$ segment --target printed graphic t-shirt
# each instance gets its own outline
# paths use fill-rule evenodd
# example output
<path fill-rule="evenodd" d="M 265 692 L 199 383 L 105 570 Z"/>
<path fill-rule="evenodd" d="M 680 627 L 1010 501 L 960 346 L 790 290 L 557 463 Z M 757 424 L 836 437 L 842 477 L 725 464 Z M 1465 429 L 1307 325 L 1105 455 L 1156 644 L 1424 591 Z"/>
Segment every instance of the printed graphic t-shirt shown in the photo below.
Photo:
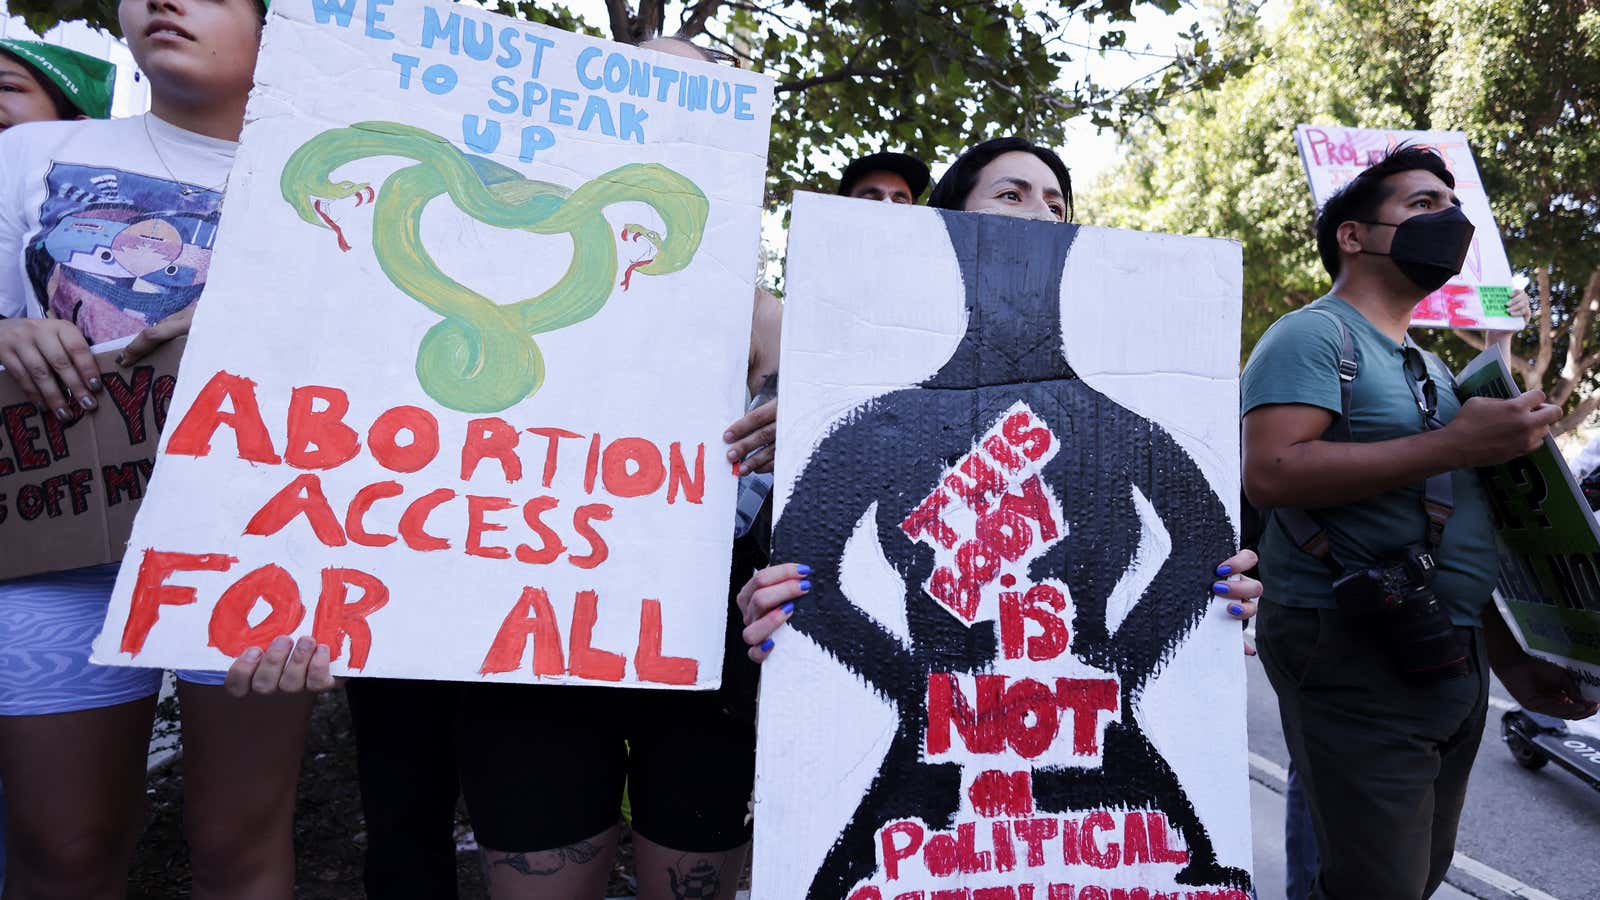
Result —
<path fill-rule="evenodd" d="M 47 314 L 77 324 L 92 345 L 127 336 L 194 303 L 204 288 L 220 215 L 222 192 L 238 144 L 184 131 L 151 115 L 123 119 L 38 123 L 14 127 L 0 134 L 0 317 L 37 317 Z"/>

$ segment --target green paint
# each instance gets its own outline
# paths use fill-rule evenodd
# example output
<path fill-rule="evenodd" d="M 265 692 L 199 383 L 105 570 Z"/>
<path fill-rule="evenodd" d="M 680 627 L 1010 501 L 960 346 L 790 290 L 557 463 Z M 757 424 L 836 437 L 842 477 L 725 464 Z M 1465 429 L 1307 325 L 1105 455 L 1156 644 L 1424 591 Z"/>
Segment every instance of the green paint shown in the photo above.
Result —
<path fill-rule="evenodd" d="M 685 269 L 700 246 L 710 205 L 699 188 L 681 175 L 659 164 L 628 164 L 573 189 L 531 179 L 486 158 L 465 154 L 439 135 L 399 123 L 370 121 L 324 132 L 300 147 L 286 163 L 279 182 L 283 196 L 307 224 L 333 229 L 318 210 L 318 201 L 339 200 L 370 189 L 367 183 L 331 180 L 332 171 L 368 157 L 404 157 L 419 163 L 393 172 L 377 192 L 373 226 L 373 250 L 382 270 L 397 288 L 444 318 L 424 335 L 417 352 L 416 373 L 422 388 L 440 404 L 466 413 L 501 412 L 537 392 L 545 378 L 544 361 L 534 335 L 558 330 L 596 315 L 611 296 L 617 275 L 617 239 L 601 212 L 612 203 L 641 202 L 653 206 L 667 227 L 665 236 L 629 223 L 622 230 L 623 240 L 648 242 L 656 251 L 646 262 L 632 266 L 625 277 L 667 274 Z M 422 213 L 429 202 L 445 193 L 464 214 L 487 224 L 537 234 L 570 234 L 574 252 L 563 279 L 541 294 L 501 305 L 447 277 L 428 254 L 420 235 Z"/>
<path fill-rule="evenodd" d="M 1479 299 L 1485 317 L 1509 317 L 1508 306 L 1512 292 L 1511 288 L 1506 286 L 1492 286 L 1480 285 L 1477 289 Z"/>

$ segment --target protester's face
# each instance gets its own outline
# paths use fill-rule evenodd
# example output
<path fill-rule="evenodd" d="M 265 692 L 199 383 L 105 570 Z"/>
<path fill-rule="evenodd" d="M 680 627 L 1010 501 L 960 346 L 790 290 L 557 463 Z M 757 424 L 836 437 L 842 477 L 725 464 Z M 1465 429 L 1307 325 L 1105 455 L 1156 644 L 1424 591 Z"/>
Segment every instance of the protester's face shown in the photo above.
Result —
<path fill-rule="evenodd" d="M 848 196 L 852 198 L 903 204 L 913 204 L 915 199 L 907 181 L 897 173 L 886 171 L 874 171 L 861 176 L 851 187 Z"/>
<path fill-rule="evenodd" d="M 58 119 L 56 106 L 30 68 L 7 55 L 0 54 L 0 132 L 11 126 L 38 121 L 49 121 Z"/>
<path fill-rule="evenodd" d="M 985 210 L 1050 217 L 1058 221 L 1066 221 L 1066 206 L 1060 182 L 1047 164 L 1030 152 L 1014 151 L 999 155 L 980 170 L 975 186 L 966 198 L 964 209 L 968 211 Z"/>
<path fill-rule="evenodd" d="M 1461 206 L 1456 193 L 1434 174 L 1424 170 L 1410 170 L 1387 177 L 1383 185 L 1388 194 L 1372 218 L 1374 222 L 1397 224 L 1414 216 L 1438 212 L 1450 206 Z M 1361 247 L 1372 254 L 1388 254 L 1396 232 L 1395 228 L 1363 223 L 1356 224 L 1365 231 L 1361 238 Z M 1374 262 L 1382 263 L 1386 261 L 1375 257 Z"/>
<path fill-rule="evenodd" d="M 121 0 L 118 17 L 135 60 L 150 81 L 154 92 L 186 96 L 191 99 L 230 99 L 247 95 L 252 84 L 261 31 L 260 7 L 255 0 Z"/>

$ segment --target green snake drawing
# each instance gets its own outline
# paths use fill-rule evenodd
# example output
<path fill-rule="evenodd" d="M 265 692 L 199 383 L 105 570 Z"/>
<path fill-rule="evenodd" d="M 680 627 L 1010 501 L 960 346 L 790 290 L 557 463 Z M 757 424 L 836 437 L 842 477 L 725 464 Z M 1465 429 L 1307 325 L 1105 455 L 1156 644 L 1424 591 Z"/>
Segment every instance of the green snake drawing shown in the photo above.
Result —
<path fill-rule="evenodd" d="M 458 411 L 484 413 L 501 411 L 538 392 L 545 378 L 545 360 L 533 335 L 554 331 L 595 316 L 611 296 L 618 270 L 617 240 L 602 212 L 609 205 L 636 200 L 653 206 L 665 224 L 665 235 L 630 223 L 620 230 L 624 242 L 646 241 L 654 250 L 629 265 L 619 285 L 626 291 L 634 274 L 663 275 L 685 269 L 700 246 L 710 206 L 703 192 L 684 176 L 659 164 L 627 164 L 573 189 L 528 178 L 487 158 L 466 154 L 435 133 L 395 122 L 367 121 L 321 133 L 297 149 L 284 166 L 280 182 L 283 197 L 307 223 L 334 231 L 342 251 L 351 249 L 340 227 L 326 212 L 329 202 L 354 197 L 358 206 L 373 202 L 373 251 L 382 270 L 398 289 L 443 317 L 420 340 L 415 367 L 420 386 L 436 401 Z M 561 281 L 539 295 L 501 305 L 445 276 L 421 242 L 421 219 L 428 203 L 446 192 L 460 211 L 488 225 L 546 235 L 571 234 L 573 257 Z M 332 173 L 345 165 L 369 157 L 404 157 L 418 163 L 394 171 L 376 192 L 368 183 L 331 180 Z"/>

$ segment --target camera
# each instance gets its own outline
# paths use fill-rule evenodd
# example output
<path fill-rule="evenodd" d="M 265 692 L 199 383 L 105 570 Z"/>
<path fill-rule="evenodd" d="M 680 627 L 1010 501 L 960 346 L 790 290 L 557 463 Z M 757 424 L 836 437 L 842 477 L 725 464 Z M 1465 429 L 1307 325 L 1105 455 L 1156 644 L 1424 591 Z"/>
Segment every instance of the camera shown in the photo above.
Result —
<path fill-rule="evenodd" d="M 1468 675 L 1472 672 L 1465 646 L 1442 604 L 1430 587 L 1436 565 L 1430 553 L 1422 545 L 1411 545 L 1379 558 L 1370 566 L 1344 575 L 1333 584 L 1334 597 L 1342 614 L 1355 625 L 1375 633 L 1391 661 L 1405 678 L 1416 683 L 1430 683 Z"/>

